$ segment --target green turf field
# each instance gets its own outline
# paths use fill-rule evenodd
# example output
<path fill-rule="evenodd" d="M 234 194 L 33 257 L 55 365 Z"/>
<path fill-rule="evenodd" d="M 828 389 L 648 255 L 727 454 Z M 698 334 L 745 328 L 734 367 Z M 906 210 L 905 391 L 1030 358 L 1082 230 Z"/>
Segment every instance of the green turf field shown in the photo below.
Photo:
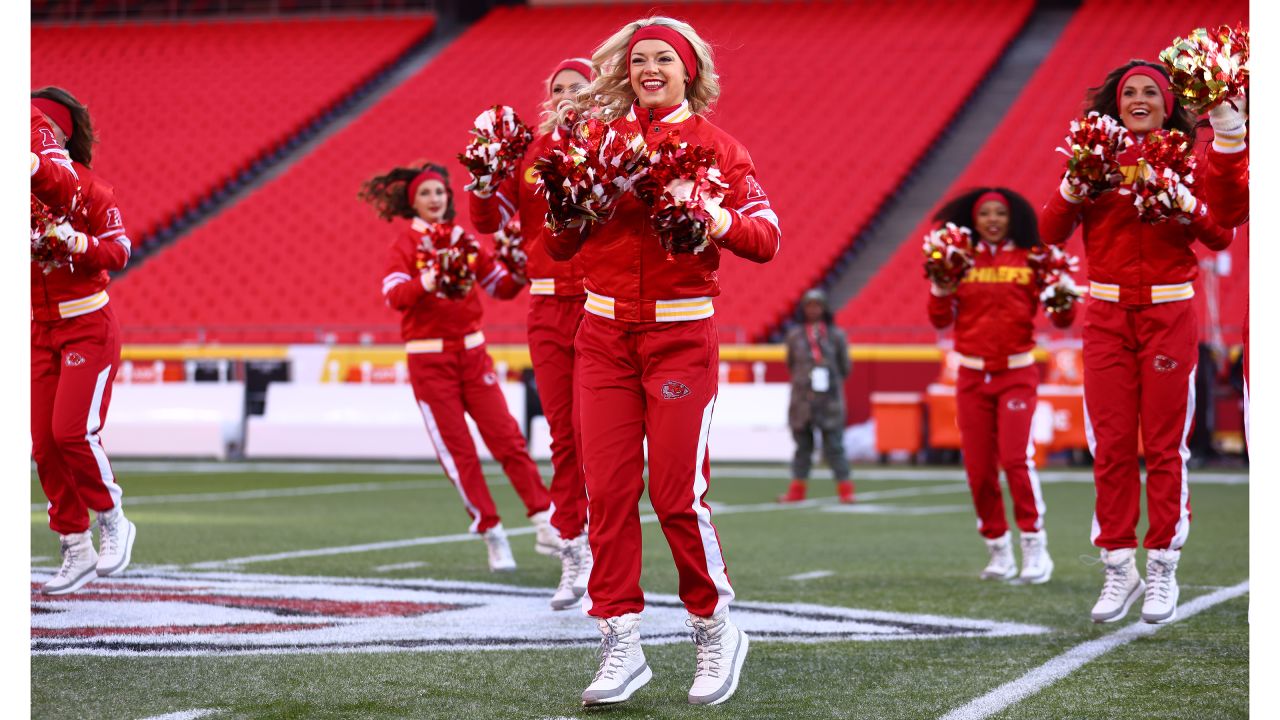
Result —
<path fill-rule="evenodd" d="M 1087 616 L 1103 580 L 1087 538 L 1094 490 L 1079 474 L 1043 473 L 1049 547 L 1057 566 L 1051 583 L 1029 588 L 976 580 L 986 559 L 959 470 L 855 469 L 861 503 L 851 512 L 834 504 L 829 480 L 812 481 L 816 503 L 780 509 L 771 501 L 786 486 L 782 467 L 717 468 L 708 499 L 724 512 L 713 514 L 741 607 L 776 608 L 786 603 L 931 616 L 1039 630 L 1004 635 L 885 639 L 820 634 L 808 643 L 786 642 L 767 623 L 787 623 L 785 612 L 760 621 L 767 630 L 753 640 L 738 693 L 725 705 L 700 709 L 685 702 L 695 657 L 674 618 L 675 571 L 657 523 L 645 523 L 644 588 L 660 599 L 647 612 L 641 635 L 666 635 L 667 644 L 645 644 L 655 679 L 622 706 L 586 712 L 577 699 L 595 671 L 594 628 L 578 609 L 554 614 L 545 603 L 559 578 L 559 561 L 534 554 L 531 533 L 511 536 L 519 570 L 499 577 L 488 572 L 482 542 L 437 540 L 465 532 L 468 521 L 455 492 L 434 467 L 312 468 L 289 472 L 118 466 L 129 516 L 140 528 L 132 566 L 124 576 L 89 584 L 95 599 L 48 603 L 33 593 L 32 717 L 187 718 L 685 718 L 939 718 L 960 709 L 955 718 L 1227 718 L 1248 716 L 1248 595 L 1237 586 L 1248 580 L 1248 487 L 1242 475 L 1191 476 L 1194 522 L 1178 573 L 1183 605 L 1230 587 L 1236 595 L 1116 647 L 993 711 L 964 706 L 1085 643 L 1135 631 L 1140 602 L 1120 624 L 1094 625 Z M 360 602 L 376 596 L 415 600 L 439 581 L 459 581 L 460 597 L 509 597 L 514 604 L 496 618 L 482 608 L 387 619 L 392 633 L 446 624 L 453 644 L 363 652 L 344 650 L 243 655 L 199 638 L 224 637 L 209 627 L 177 657 L 148 656 L 164 638 L 87 630 L 74 619 L 105 613 L 122 627 L 294 622 L 300 614 L 274 600 L 271 610 L 224 608 L 226 596 L 244 593 L 244 579 L 335 587 Z M 56 563 L 57 546 L 42 510 L 32 509 L 33 582 Z M 193 586 L 207 576 L 221 588 L 202 606 L 160 597 L 149 583 Z M 528 526 L 516 497 L 503 481 L 493 491 L 509 532 Z M 516 648 L 552 625 L 582 630 L 583 641 Z M 437 537 L 380 549 L 353 551 L 350 546 Z M 321 549 L 327 554 L 269 559 L 262 555 Z M 230 614 L 205 620 L 191 614 L 207 607 Z M 457 640 L 473 630 L 481 634 L 474 643 Z M 33 478 L 32 503 L 44 505 Z"/>

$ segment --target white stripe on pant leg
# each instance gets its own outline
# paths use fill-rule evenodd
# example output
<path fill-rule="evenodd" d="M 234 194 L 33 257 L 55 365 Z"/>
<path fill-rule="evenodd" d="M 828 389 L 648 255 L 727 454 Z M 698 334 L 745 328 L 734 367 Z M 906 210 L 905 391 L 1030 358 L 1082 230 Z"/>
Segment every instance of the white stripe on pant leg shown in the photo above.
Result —
<path fill-rule="evenodd" d="M 1184 422 L 1184 431 L 1182 435 L 1179 451 L 1181 464 L 1180 473 L 1180 483 L 1179 516 L 1169 548 L 1175 550 L 1180 549 L 1184 544 L 1189 533 L 1190 514 L 1189 503 L 1189 479 L 1188 464 L 1191 455 L 1188 444 L 1189 436 L 1194 418 L 1196 402 L 1195 383 L 1196 374 L 1198 365 L 1193 365 L 1188 376 L 1188 390 L 1186 414 Z"/>
<path fill-rule="evenodd" d="M 107 382 L 113 365 L 107 365 L 100 373 L 97 379 L 86 423 L 85 439 L 97 463 L 101 480 L 111 496 L 114 508 L 121 507 L 122 489 L 116 482 L 107 456 L 101 444 L 99 432 L 101 428 L 101 405 Z"/>
<path fill-rule="evenodd" d="M 419 400 L 418 404 L 430 438 L 445 471 L 459 493 L 465 507 L 473 517 L 473 521 L 469 527 L 469 532 L 476 534 L 481 515 L 469 499 L 463 487 L 457 467 L 448 448 L 441 435 L 433 414 L 429 406 L 426 402 Z"/>
<path fill-rule="evenodd" d="M 1246 455 L 1250 446 L 1250 399 L 1247 375 L 1243 380 L 1244 421 L 1244 429 L 1246 444 Z"/>
<path fill-rule="evenodd" d="M 708 450 L 709 428 L 716 398 L 714 395 L 704 409 L 696 451 L 693 484 L 693 500 L 692 507 L 697 517 L 698 528 L 702 543 L 707 565 L 706 569 L 717 590 L 718 598 L 713 614 L 726 606 L 734 597 L 734 591 L 729 583 L 720 545 L 710 518 L 710 512 L 702 503 L 702 498 L 708 490 L 709 478 L 703 473 Z"/>
<path fill-rule="evenodd" d="M 1087 443 L 1089 450 L 1094 462 L 1095 488 L 1095 510 L 1091 519 L 1090 542 L 1095 545 L 1098 538 L 1102 534 L 1096 511 L 1097 496 L 1096 481 L 1097 465 L 1096 440 L 1086 401 L 1082 397 L 1082 406 L 1085 431 Z"/>
<path fill-rule="evenodd" d="M 1037 515 L 1035 526 L 1037 532 L 1043 529 L 1043 517 L 1046 511 L 1046 506 L 1042 496 L 1040 479 L 1037 472 L 1034 459 L 1035 453 L 1035 446 L 1031 430 L 1029 425 L 1026 454 L 1026 466 L 1030 488 L 1032 492 Z"/>

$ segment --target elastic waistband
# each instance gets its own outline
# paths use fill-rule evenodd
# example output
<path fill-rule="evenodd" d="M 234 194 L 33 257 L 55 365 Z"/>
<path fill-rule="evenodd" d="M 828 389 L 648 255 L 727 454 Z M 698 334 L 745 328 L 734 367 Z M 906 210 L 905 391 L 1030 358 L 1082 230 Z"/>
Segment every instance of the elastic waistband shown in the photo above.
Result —
<path fill-rule="evenodd" d="M 1193 283 L 1187 282 L 1169 285 L 1125 286 L 1090 281 L 1090 298 L 1110 302 L 1130 304 L 1156 304 L 1188 300 L 1195 296 Z"/>
<path fill-rule="evenodd" d="M 588 290 L 585 311 L 604 318 L 632 322 L 674 322 L 700 320 L 713 317 L 714 309 L 711 297 L 705 297 L 664 300 L 621 300 L 597 294 Z"/>
<path fill-rule="evenodd" d="M 1029 351 L 1008 356 L 1007 358 L 992 358 L 986 359 L 979 357 L 959 354 L 959 364 L 963 367 L 982 372 L 989 372 L 1010 369 L 1017 369 L 1032 366 L 1035 361 L 1033 352 Z"/>
<path fill-rule="evenodd" d="M 99 310 L 108 304 L 109 298 L 105 290 L 89 296 L 58 303 L 59 316 L 64 319 L 80 316 Z"/>
<path fill-rule="evenodd" d="M 425 353 L 436 353 L 476 348 L 484 344 L 485 338 L 482 331 L 477 331 L 462 337 L 421 339 L 408 341 L 406 345 L 406 352 L 410 354 Z"/>

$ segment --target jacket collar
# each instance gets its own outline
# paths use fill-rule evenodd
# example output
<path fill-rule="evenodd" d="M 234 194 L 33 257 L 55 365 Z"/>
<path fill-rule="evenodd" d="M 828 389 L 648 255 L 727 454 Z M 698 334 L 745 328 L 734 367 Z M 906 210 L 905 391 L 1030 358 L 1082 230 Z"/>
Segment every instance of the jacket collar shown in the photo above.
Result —
<path fill-rule="evenodd" d="M 676 106 L 671 108 L 660 108 L 654 109 L 655 122 L 667 124 L 678 124 L 691 118 L 693 114 L 686 99 Z M 640 122 L 641 113 L 644 113 L 645 120 L 643 124 L 647 124 L 647 117 L 648 109 L 638 107 L 637 103 L 633 102 L 626 117 L 629 122 Z"/>

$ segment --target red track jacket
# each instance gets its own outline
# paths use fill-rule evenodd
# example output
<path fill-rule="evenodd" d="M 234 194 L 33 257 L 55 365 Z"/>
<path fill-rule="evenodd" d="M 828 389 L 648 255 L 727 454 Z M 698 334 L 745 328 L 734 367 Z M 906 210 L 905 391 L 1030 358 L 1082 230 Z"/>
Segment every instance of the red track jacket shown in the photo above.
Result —
<path fill-rule="evenodd" d="M 57 268 L 46 275 L 37 263 L 31 262 L 32 317 L 37 321 L 49 322 L 97 311 L 108 303 L 106 288 L 110 281 L 108 271 L 119 271 L 125 267 L 131 252 L 131 242 L 127 235 L 112 187 L 100 179 L 88 168 L 78 163 L 73 163 L 80 185 L 87 222 L 78 215 L 71 221 L 74 228 L 90 237 L 87 251 L 73 256 L 70 264 Z"/>
<path fill-rule="evenodd" d="M 1132 195 L 1109 189 L 1094 200 L 1073 204 L 1057 192 L 1047 203 L 1040 217 L 1040 232 L 1045 243 L 1064 244 L 1079 223 L 1083 221 L 1091 297 L 1131 305 L 1143 305 L 1189 299 L 1193 294 L 1192 283 L 1198 275 L 1198 262 L 1191 245 L 1197 239 L 1213 250 L 1223 250 L 1231 243 L 1232 235 L 1209 217 L 1207 203 L 1201 199 L 1188 225 L 1174 219 L 1159 224 L 1148 224 L 1139 219 Z M 1120 160 L 1125 179 L 1122 188 L 1131 190 L 1140 172 L 1137 145 L 1123 151 Z"/>
<path fill-rule="evenodd" d="M 401 332 L 404 341 L 432 339 L 459 339 L 480 330 L 483 310 L 475 288 L 482 287 L 493 296 L 503 299 L 513 298 L 523 288 L 495 259 L 491 251 L 482 246 L 473 266 L 477 284 L 466 297 L 459 300 L 448 299 L 427 292 L 420 279 L 421 269 L 418 265 L 417 251 L 424 239 L 430 236 L 431 225 L 420 218 L 414 218 L 410 225 L 390 244 L 387 275 L 383 279 L 382 292 L 388 306 L 402 313 Z M 465 233 L 461 227 L 454 224 L 450 244 L 457 243 Z M 437 240 L 435 248 L 446 247 L 445 241 Z"/>
<path fill-rule="evenodd" d="M 974 255 L 975 263 L 954 293 L 941 296 L 931 293 L 928 304 L 929 321 L 940 330 L 955 322 L 955 349 L 968 360 L 965 365 L 988 371 L 1009 369 L 1011 356 L 1028 355 L 1034 348 L 1034 317 L 1039 305 L 1039 295 L 1034 270 L 1026 263 L 1030 250 L 1017 247 L 1011 240 L 999 248 L 979 239 Z M 1072 310 L 1052 316 L 1055 326 L 1066 327 L 1073 321 L 1077 305 Z M 1024 362 L 1012 361 L 1014 366 L 1029 366 L 1033 360 L 1025 356 Z M 976 367 L 976 360 L 982 360 L 982 368 Z"/>
<path fill-rule="evenodd" d="M 1211 146 L 1207 154 L 1207 169 L 1203 177 L 1203 192 L 1209 207 L 1210 216 L 1223 227 L 1232 228 L 1243 224 L 1249 220 L 1249 154 L 1247 150 L 1234 153 L 1224 153 Z"/>
<path fill-rule="evenodd" d="M 547 295 L 578 296 L 583 295 L 583 274 L 579 258 L 564 262 L 553 259 L 548 252 L 544 235 L 548 232 L 545 226 L 547 202 L 541 188 L 540 178 L 533 167 L 534 162 L 558 136 L 553 134 L 540 135 L 531 142 L 514 175 L 501 183 L 492 196 L 486 199 L 470 194 L 470 209 L 472 221 L 478 231 L 484 233 L 495 233 L 503 227 L 518 213 L 524 239 L 524 249 L 528 256 L 526 271 L 529 281 L 531 294 Z"/>
<path fill-rule="evenodd" d="M 580 232 L 572 231 L 556 236 L 546 232 L 546 244 L 553 259 L 568 260 L 578 253 L 586 273 L 587 311 L 604 317 L 631 322 L 700 319 L 712 315 L 711 298 L 721 293 L 716 276 L 722 249 L 758 263 L 770 261 L 780 248 L 781 233 L 767 196 L 757 179 L 754 165 L 746 149 L 729 135 L 689 109 L 687 102 L 651 120 L 636 114 L 650 112 L 633 106 L 626 116 L 614 120 L 610 125 L 624 134 L 642 133 L 650 148 L 673 132 L 690 145 L 712 145 L 717 151 L 723 180 L 729 187 L 721 204 L 731 217 L 730 226 L 701 253 L 669 258 L 651 226 L 649 208 L 630 192 L 618 200 L 610 219 L 591 228 L 585 240 Z"/>

